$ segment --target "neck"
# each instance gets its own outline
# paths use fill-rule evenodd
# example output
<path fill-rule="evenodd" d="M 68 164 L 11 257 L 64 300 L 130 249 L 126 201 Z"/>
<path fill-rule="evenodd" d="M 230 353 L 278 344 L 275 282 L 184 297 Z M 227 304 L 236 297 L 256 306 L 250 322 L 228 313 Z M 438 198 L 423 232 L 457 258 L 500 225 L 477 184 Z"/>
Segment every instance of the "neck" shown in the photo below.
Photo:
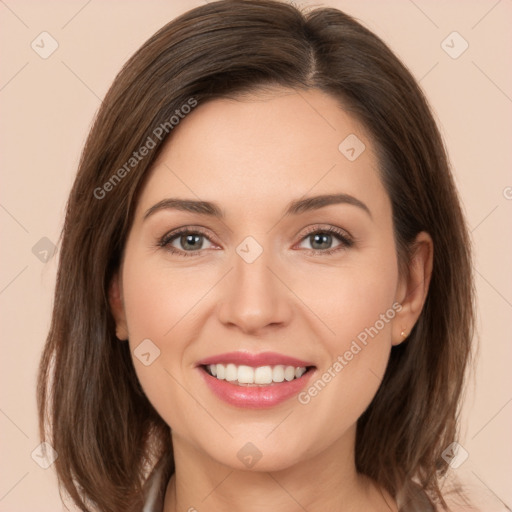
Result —
<path fill-rule="evenodd" d="M 176 472 L 168 483 L 165 499 L 164 512 L 230 512 L 234 510 L 253 512 L 264 510 L 278 510 L 282 512 L 295 512 L 302 509 L 311 512 L 324 512 L 387 511 L 394 512 L 398 511 L 395 501 L 366 476 L 357 473 L 354 460 L 355 428 L 334 445 L 306 460 L 301 460 L 285 468 L 273 471 L 256 471 L 256 466 L 250 470 L 239 470 L 220 463 L 214 460 L 182 438 L 173 434 L 173 442 Z"/>

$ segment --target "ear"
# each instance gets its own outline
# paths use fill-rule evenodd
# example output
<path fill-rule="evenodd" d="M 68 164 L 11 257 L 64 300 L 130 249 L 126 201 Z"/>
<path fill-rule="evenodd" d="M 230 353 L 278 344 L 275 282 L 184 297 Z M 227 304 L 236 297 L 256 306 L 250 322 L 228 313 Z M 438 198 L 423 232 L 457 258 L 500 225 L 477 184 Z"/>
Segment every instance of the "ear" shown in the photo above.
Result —
<path fill-rule="evenodd" d="M 121 278 L 117 272 L 112 279 L 109 289 L 109 303 L 116 325 L 116 337 L 120 340 L 128 340 L 128 332 L 123 300 L 122 285 Z"/>
<path fill-rule="evenodd" d="M 426 299 L 429 287 L 433 265 L 433 254 L 434 248 L 431 236 L 427 232 L 422 232 L 417 235 L 414 245 L 413 255 L 409 263 L 408 274 L 400 277 L 399 284 L 397 290 L 396 300 L 401 304 L 402 308 L 395 317 L 393 325 L 392 340 L 392 345 L 397 345 L 404 341 L 412 330 L 421 312 Z"/>

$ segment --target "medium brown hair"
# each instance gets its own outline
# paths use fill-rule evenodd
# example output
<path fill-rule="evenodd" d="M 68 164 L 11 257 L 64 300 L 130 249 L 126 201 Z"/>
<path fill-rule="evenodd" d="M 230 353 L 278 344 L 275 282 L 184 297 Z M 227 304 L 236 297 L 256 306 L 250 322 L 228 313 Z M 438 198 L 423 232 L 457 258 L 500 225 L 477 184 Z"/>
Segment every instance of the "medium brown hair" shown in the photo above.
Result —
<path fill-rule="evenodd" d="M 83 510 L 99 509 L 104 512 L 141 510 L 144 485 L 157 460 L 164 460 L 164 486 L 174 471 L 170 429 L 151 405 L 138 382 L 127 343 L 117 341 L 108 299 L 109 284 L 118 267 L 143 181 L 164 144 L 173 138 L 169 118 L 193 99 L 200 104 L 219 97 L 231 97 L 269 85 L 303 90 L 314 87 L 339 99 L 340 106 L 364 124 L 377 151 L 380 175 L 391 200 L 395 241 L 400 271 L 404 274 L 414 253 L 414 238 L 421 230 L 431 234 L 435 251 L 430 285 L 423 311 L 407 340 L 392 349 L 387 370 L 376 396 L 357 424 L 356 467 L 397 497 L 415 479 L 435 503 L 445 506 L 437 480 L 448 468 L 440 453 L 457 438 L 457 415 L 474 329 L 470 240 L 443 143 L 423 93 L 408 70 L 378 37 L 341 11 L 327 7 L 304 12 L 289 4 L 268 0 L 222 0 L 193 9 L 163 27 L 138 50 L 118 74 L 104 100 L 86 142 L 68 204 L 62 236 L 52 322 L 41 362 L 38 384 L 38 402 L 41 434 L 59 453 L 55 465 L 61 486 Z M 156 144 L 135 166 L 126 166 L 135 151 L 147 143 L 149 136 Z M 168 126 L 168 136 L 155 138 L 155 127 Z M 121 180 L 112 176 L 124 166 Z"/>

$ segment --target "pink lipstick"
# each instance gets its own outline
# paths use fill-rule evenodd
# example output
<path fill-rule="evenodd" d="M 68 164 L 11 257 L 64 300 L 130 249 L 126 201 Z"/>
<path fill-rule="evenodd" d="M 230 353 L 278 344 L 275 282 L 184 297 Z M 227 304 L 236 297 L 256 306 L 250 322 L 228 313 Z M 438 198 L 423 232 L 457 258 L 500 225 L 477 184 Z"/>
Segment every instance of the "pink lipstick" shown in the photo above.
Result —
<path fill-rule="evenodd" d="M 265 352 L 257 354 L 239 351 L 221 354 L 206 358 L 197 363 L 197 367 L 210 390 L 220 399 L 236 407 L 258 409 L 271 407 L 279 404 L 298 394 L 309 382 L 316 368 L 311 362 L 272 352 Z"/>

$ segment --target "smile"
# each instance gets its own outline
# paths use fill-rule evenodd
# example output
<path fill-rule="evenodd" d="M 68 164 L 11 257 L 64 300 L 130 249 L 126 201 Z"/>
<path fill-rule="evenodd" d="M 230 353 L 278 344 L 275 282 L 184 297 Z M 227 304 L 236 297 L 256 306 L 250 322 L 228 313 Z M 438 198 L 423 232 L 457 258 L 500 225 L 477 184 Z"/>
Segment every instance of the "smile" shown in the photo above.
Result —
<path fill-rule="evenodd" d="M 297 395 L 306 386 L 316 369 L 314 365 L 306 361 L 274 353 L 253 354 L 245 352 L 234 352 L 211 357 L 199 362 L 197 368 L 206 384 L 216 397 L 229 404 L 237 407 L 259 409 L 273 407 Z"/>
<path fill-rule="evenodd" d="M 255 386 L 276 383 L 288 382 L 301 377 L 309 369 L 306 367 L 299 367 L 279 365 L 271 366 L 261 366 L 254 368 L 250 366 L 242 365 L 231 364 L 214 364 L 208 365 L 204 368 L 211 376 L 215 377 L 219 380 L 225 380 L 233 384 L 242 386 L 245 385 L 251 385 Z"/>

